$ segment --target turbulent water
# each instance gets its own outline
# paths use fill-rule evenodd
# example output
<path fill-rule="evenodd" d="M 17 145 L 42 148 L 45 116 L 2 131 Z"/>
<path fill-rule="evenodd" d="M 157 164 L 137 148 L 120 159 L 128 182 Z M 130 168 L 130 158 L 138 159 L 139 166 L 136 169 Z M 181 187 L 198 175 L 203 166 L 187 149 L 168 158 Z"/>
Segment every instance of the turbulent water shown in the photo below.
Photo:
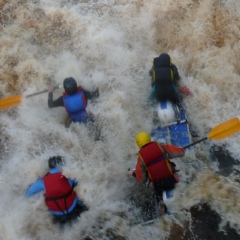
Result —
<path fill-rule="evenodd" d="M 24 99 L 19 106 L 0 112 L 0 119 L 0 206 L 0 239 L 8 240 L 51 239 L 138 239 L 166 239 L 177 226 L 182 227 L 185 222 L 191 222 L 190 208 L 201 203 L 206 203 L 220 216 L 219 231 L 224 231 L 226 224 L 240 233 L 240 194 L 238 168 L 226 177 L 218 173 L 219 165 L 210 158 L 209 150 L 212 145 L 224 147 L 237 162 L 239 158 L 240 133 L 217 142 L 209 140 L 192 148 L 185 157 L 174 161 L 180 170 L 181 181 L 175 191 L 175 203 L 172 207 L 173 215 L 164 217 L 154 224 L 147 226 L 133 225 L 134 222 L 141 221 L 141 214 L 137 202 L 145 194 L 137 194 L 135 181 L 127 176 L 127 169 L 135 165 L 137 148 L 135 142 L 135 135 L 142 130 L 150 132 L 154 127 L 152 121 L 154 110 L 147 105 L 147 99 L 151 90 L 150 78 L 148 72 L 151 67 L 152 59 L 162 52 L 168 52 L 177 66 L 181 77 L 181 85 L 189 88 L 193 95 L 185 96 L 183 101 L 187 111 L 190 127 L 200 137 L 205 137 L 211 129 L 218 124 L 238 116 L 240 107 L 239 97 L 240 51 L 240 1 L 230 0 L 167 0 L 163 1 L 155 0 L 81 0 L 0 0 L 0 98 L 17 95 L 23 96 L 46 89 L 51 85 L 62 84 L 64 78 L 72 76 L 85 88 L 91 91 L 98 87 L 101 94 L 96 102 L 89 102 L 88 109 L 96 116 L 102 136 L 96 141 L 93 127 L 81 124 L 72 124 L 68 130 L 64 126 L 65 112 L 64 108 L 49 109 L 47 105 L 47 93 Z M 25 191 L 29 185 L 48 171 L 47 160 L 52 155 L 62 155 L 67 163 L 63 168 L 64 175 L 80 180 L 76 192 L 91 207 L 73 225 L 61 228 L 51 223 L 51 217 L 45 206 L 42 194 L 38 194 L 31 198 L 25 198 Z M 54 91 L 54 98 L 60 96 L 64 90 L 60 89 Z"/>

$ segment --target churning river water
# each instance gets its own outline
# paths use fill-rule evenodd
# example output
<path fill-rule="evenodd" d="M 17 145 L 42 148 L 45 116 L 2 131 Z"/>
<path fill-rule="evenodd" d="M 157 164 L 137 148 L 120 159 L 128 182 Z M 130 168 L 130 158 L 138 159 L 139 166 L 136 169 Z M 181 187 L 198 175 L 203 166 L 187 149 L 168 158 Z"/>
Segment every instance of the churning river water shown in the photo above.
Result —
<path fill-rule="evenodd" d="M 137 147 L 135 143 L 135 135 L 140 131 L 150 132 L 154 127 L 152 122 L 154 111 L 146 102 L 152 88 L 148 72 L 151 67 L 153 58 L 164 52 L 169 53 L 181 76 L 181 85 L 188 87 L 192 94 L 184 97 L 183 103 L 187 111 L 190 127 L 199 138 L 205 137 L 212 128 L 220 123 L 239 115 L 240 105 L 239 97 L 240 81 L 240 1 L 232 0 L 154 0 L 148 1 L 138 0 L 0 0 L 0 98 L 17 95 L 23 96 L 46 89 L 51 85 L 61 84 L 66 77 L 73 77 L 85 88 L 91 91 L 98 87 L 101 96 L 95 101 L 89 103 L 88 108 L 95 116 L 101 132 L 101 138 L 96 141 L 94 129 L 90 126 L 81 124 L 72 124 L 68 130 L 64 126 L 65 112 L 64 108 L 49 109 L 47 105 L 47 93 L 23 99 L 19 106 L 0 112 L 0 240 L 20 240 L 121 239 L 141 240 L 146 239 L 180 239 L 185 230 L 193 234 L 185 239 L 201 239 L 195 234 L 191 224 L 193 218 L 190 209 L 204 203 L 219 216 L 218 226 L 222 239 L 229 239 L 226 231 L 226 226 L 230 227 L 236 234 L 240 232 L 240 219 L 239 157 L 240 133 L 219 141 L 208 141 L 192 147 L 183 158 L 174 160 L 180 170 L 181 181 L 175 191 L 175 201 L 172 207 L 173 215 L 165 216 L 153 224 L 145 226 L 132 224 L 141 220 L 141 211 L 139 207 L 142 198 L 146 198 L 144 189 L 139 189 L 133 179 L 127 176 L 127 169 L 135 166 Z M 84 213 L 73 225 L 61 228 L 51 223 L 51 217 L 45 206 L 42 194 L 38 194 L 31 198 L 25 198 L 25 191 L 29 185 L 48 171 L 47 160 L 52 155 L 62 155 L 67 163 L 63 168 L 63 172 L 66 176 L 78 179 L 77 193 L 87 204 L 91 210 Z M 211 159 L 210 148 L 218 150 L 222 148 L 230 154 L 223 162 L 230 161 L 230 155 L 236 163 L 233 170 L 226 175 L 219 171 L 219 161 Z M 64 90 L 60 89 L 54 91 L 54 98 L 60 96 Z M 178 230 L 182 229 L 177 237 L 170 236 Z M 202 239 L 209 239 L 205 233 Z"/>

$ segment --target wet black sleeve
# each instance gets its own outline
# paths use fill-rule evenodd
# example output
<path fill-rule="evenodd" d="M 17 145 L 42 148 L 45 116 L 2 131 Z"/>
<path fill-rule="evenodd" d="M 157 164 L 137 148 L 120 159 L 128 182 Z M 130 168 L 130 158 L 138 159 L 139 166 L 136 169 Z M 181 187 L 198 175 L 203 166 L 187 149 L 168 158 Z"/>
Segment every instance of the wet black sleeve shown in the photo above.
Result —
<path fill-rule="evenodd" d="M 87 101 L 88 100 L 94 99 L 98 97 L 99 97 L 99 92 L 98 87 L 95 91 L 91 92 L 86 90 L 82 88 L 82 90 Z"/>
<path fill-rule="evenodd" d="M 51 108 L 63 106 L 62 107 L 64 106 L 63 98 L 62 96 L 57 99 L 53 101 L 53 93 L 51 92 L 49 92 L 48 97 L 48 107 Z"/>
<path fill-rule="evenodd" d="M 173 63 L 171 67 L 173 72 L 174 77 L 174 81 L 179 81 L 180 80 L 180 76 L 177 68 Z"/>

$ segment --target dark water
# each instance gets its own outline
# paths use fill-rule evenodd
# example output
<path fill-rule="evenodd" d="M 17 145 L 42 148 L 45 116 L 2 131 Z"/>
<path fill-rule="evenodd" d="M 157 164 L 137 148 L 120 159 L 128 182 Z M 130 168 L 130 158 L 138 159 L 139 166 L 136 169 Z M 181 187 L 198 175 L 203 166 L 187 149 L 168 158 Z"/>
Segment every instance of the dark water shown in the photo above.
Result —
<path fill-rule="evenodd" d="M 240 235 L 235 229 L 230 227 L 228 223 L 223 230 L 218 229 L 221 222 L 221 217 L 216 211 L 212 210 L 210 206 L 206 203 L 202 203 L 192 207 L 189 211 L 191 215 L 191 223 L 185 222 L 184 228 L 175 225 L 172 229 L 171 233 L 168 239 L 171 240 L 185 239 L 208 240 L 236 240 L 240 239 Z M 218 174 L 222 175 L 226 177 L 235 172 L 236 171 L 235 167 L 239 166 L 239 162 L 234 159 L 227 150 L 222 147 L 217 146 L 213 146 L 210 150 L 211 161 L 217 161 L 219 168 Z"/>
<path fill-rule="evenodd" d="M 227 225 L 223 231 L 219 231 L 219 224 L 222 218 L 206 204 L 201 204 L 203 205 L 195 206 L 190 209 L 192 219 L 191 226 L 186 222 L 184 228 L 180 228 L 179 226 L 174 226 L 168 239 L 173 240 L 183 239 L 194 240 L 192 239 L 201 240 L 228 240 L 226 239 L 239 240 L 240 236 L 235 230 L 236 229 L 231 228 Z"/>

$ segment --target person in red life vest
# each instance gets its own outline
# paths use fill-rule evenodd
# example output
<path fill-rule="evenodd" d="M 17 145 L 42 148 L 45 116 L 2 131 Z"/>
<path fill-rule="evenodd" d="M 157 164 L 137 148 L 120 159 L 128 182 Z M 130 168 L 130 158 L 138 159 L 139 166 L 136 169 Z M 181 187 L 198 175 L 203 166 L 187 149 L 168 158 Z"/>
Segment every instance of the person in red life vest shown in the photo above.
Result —
<path fill-rule="evenodd" d="M 63 158 L 59 156 L 54 156 L 49 158 L 48 163 L 50 170 L 46 175 L 39 179 L 34 183 L 30 185 L 26 192 L 26 196 L 30 197 L 43 190 L 45 199 L 45 203 L 53 217 L 54 223 L 58 223 L 63 224 L 67 222 L 70 222 L 77 218 L 82 212 L 88 210 L 88 208 L 77 196 L 76 192 L 74 191 L 74 187 L 77 186 L 78 182 L 70 178 L 65 177 L 61 172 L 60 166 L 63 165 Z"/>
<path fill-rule="evenodd" d="M 160 204 L 161 210 L 164 210 L 166 213 L 166 207 L 162 201 L 162 194 L 164 190 L 169 190 L 174 188 L 176 183 L 179 182 L 179 176 L 178 176 L 175 163 L 172 162 L 168 159 L 179 157 L 183 157 L 185 153 L 184 149 L 170 144 L 160 144 L 154 141 L 151 141 L 151 137 L 148 133 L 144 132 L 139 132 L 136 136 L 136 142 L 140 150 L 139 149 L 138 155 L 139 155 L 136 166 L 135 170 L 129 171 L 128 174 L 134 176 L 138 182 L 145 183 L 148 181 L 152 182 L 157 199 Z"/>
<path fill-rule="evenodd" d="M 94 92 L 90 92 L 86 90 L 80 86 L 77 86 L 77 83 L 75 79 L 71 77 L 64 79 L 63 85 L 65 91 L 62 96 L 61 96 L 53 102 L 53 94 L 54 88 L 52 87 L 49 88 L 48 101 L 48 107 L 51 108 L 62 106 L 65 107 L 66 110 L 69 116 L 65 123 L 65 126 L 68 127 L 70 126 L 71 122 L 83 122 L 85 123 L 90 120 L 92 122 L 93 118 L 92 114 L 91 114 L 86 111 L 87 104 L 87 100 L 97 98 L 99 95 L 99 91 L 97 88 Z"/>

